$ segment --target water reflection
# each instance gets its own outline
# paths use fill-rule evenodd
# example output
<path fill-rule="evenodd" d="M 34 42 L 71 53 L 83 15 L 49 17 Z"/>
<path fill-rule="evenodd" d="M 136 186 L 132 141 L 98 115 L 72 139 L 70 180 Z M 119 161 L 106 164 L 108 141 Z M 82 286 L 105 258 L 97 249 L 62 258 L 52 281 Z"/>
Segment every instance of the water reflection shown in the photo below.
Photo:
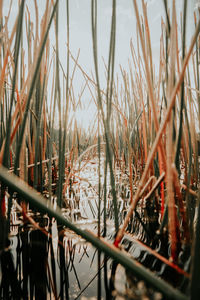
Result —
<path fill-rule="evenodd" d="M 7 242 L 6 249 L 1 255 L 1 276 L 0 295 L 1 299 L 64 299 L 81 299 L 81 297 L 96 297 L 99 299 L 111 299 L 110 284 L 110 262 L 103 254 L 99 252 L 90 244 L 86 242 L 72 232 L 60 226 L 53 220 L 47 220 L 47 217 L 35 215 L 33 218 L 40 228 L 35 228 L 29 224 L 17 226 L 18 229 L 16 234 L 16 227 L 12 228 L 14 233 Z M 89 225 L 95 230 L 96 224 Z"/>
<path fill-rule="evenodd" d="M 1 277 L 0 294 L 3 300 L 4 299 L 21 299 L 22 295 L 22 292 L 20 287 L 20 283 L 17 278 L 17 273 L 14 265 L 13 256 L 11 252 L 10 246 L 10 242 L 8 239 L 6 242 L 6 247 L 2 253 L 0 258 L 1 264 Z"/>

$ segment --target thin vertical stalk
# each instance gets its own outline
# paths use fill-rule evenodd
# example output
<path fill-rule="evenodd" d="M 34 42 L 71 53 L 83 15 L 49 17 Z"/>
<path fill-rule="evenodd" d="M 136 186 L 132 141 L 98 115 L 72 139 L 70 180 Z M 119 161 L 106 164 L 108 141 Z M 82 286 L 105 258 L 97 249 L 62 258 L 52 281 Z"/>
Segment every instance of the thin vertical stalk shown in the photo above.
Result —
<path fill-rule="evenodd" d="M 22 0 L 19 10 L 19 14 L 17 27 L 16 32 L 15 46 L 14 55 L 14 72 L 12 82 L 12 90 L 11 94 L 10 105 L 9 114 L 7 119 L 6 134 L 5 144 L 3 158 L 3 165 L 7 167 L 8 167 L 9 159 L 10 138 L 11 132 L 11 120 L 13 105 L 14 101 L 15 85 L 16 87 L 17 71 L 19 58 L 20 42 L 22 33 L 22 29 L 24 10 L 24 6 L 25 2 L 26 1 Z"/>
<path fill-rule="evenodd" d="M 101 146 L 100 129 L 100 111 L 98 107 L 98 237 L 100 237 L 101 227 L 100 228 L 101 220 Z M 97 266 L 100 267 L 100 266 L 101 265 Z"/>
<path fill-rule="evenodd" d="M 200 255 L 199 257 L 200 249 L 200 242 L 199 238 L 200 234 L 200 189 L 198 192 L 198 205 L 197 216 L 197 220 L 195 228 L 195 232 L 193 245 L 193 249 L 191 257 L 193 258 L 192 261 L 191 276 L 192 274 L 191 280 L 190 299 L 197 300 L 198 300 L 200 291 L 199 279 L 200 263 Z"/>
<path fill-rule="evenodd" d="M 64 163 L 63 142 L 63 133 L 62 118 L 61 111 L 62 113 L 61 102 L 60 82 L 59 67 L 59 52 L 58 37 L 58 33 L 59 13 L 59 6 L 57 6 L 56 14 L 55 18 L 55 22 L 56 48 L 56 77 L 55 94 L 55 98 L 57 99 L 59 118 L 59 151 L 58 170 L 59 176 L 58 180 L 57 189 L 57 203 L 60 208 L 62 205 L 63 195 L 62 190 L 63 192 L 64 172 L 65 167 Z"/>
<path fill-rule="evenodd" d="M 174 142 L 173 137 L 173 113 L 171 113 L 168 122 L 166 130 L 166 143 L 167 165 L 166 184 L 167 188 L 168 210 L 169 222 L 168 222 L 171 244 L 171 256 L 174 262 L 177 258 L 177 248 L 176 244 L 177 240 L 176 231 L 176 216 L 175 199 L 173 183 L 173 170 L 172 170 Z M 169 100 L 173 87 L 175 79 L 175 41 L 176 43 L 175 34 L 176 34 L 175 17 L 176 12 L 175 7 L 175 1 L 173 0 L 172 23 L 172 27 L 170 39 L 170 76 L 168 81 L 167 92 L 168 106 L 169 104 Z"/>
<path fill-rule="evenodd" d="M 175 162 L 177 170 L 179 170 L 179 176 L 180 174 L 180 158 L 179 160 L 180 152 L 181 143 L 182 133 L 183 116 L 184 100 L 184 78 L 183 81 L 181 85 L 181 101 L 180 105 L 179 124 L 179 128 L 177 144 L 175 159 Z M 186 32 L 186 28 L 187 10 L 187 0 L 184 0 L 183 20 L 182 41 L 182 63 L 183 63 L 185 56 L 185 46 Z"/>
<path fill-rule="evenodd" d="M 107 231 L 106 221 L 107 213 L 107 208 L 106 210 L 107 206 L 107 178 L 108 164 L 107 151 L 106 153 L 105 161 L 104 170 L 104 216 L 103 214 L 104 222 L 104 230 L 103 235 L 105 238 Z"/>
<path fill-rule="evenodd" d="M 69 61 L 69 52 L 70 38 L 69 21 L 69 0 L 66 0 L 66 4 L 67 22 L 67 65 L 66 82 L 66 106 L 65 110 L 63 123 L 64 123 L 63 143 L 63 150 L 62 148 L 63 156 L 63 172 L 65 172 L 65 161 L 64 154 L 66 150 L 66 138 L 67 122 L 68 118 L 69 100 L 70 91 L 69 84 L 69 66 L 70 68 Z M 72 78 L 71 80 L 71 87 L 72 85 Z M 64 189 L 62 191 L 64 194 Z M 74 67 L 74 71 L 75 73 L 75 69 Z M 73 74 L 72 77 L 73 79 Z M 64 174 L 63 175 L 64 177 Z"/>
<path fill-rule="evenodd" d="M 101 146 L 100 129 L 100 109 L 98 105 L 98 236 L 100 239 L 101 231 Z M 98 282 L 97 295 L 97 299 L 100 300 L 101 300 L 101 251 L 98 250 L 97 262 L 98 274 Z"/>
<path fill-rule="evenodd" d="M 117 232 L 119 227 L 118 216 L 117 199 L 115 187 L 115 181 L 113 172 L 112 161 L 110 146 L 109 136 L 109 132 L 107 131 L 107 127 L 105 119 L 103 107 L 101 94 L 99 77 L 98 66 L 97 45 L 97 1 L 95 0 L 91 0 L 91 14 L 92 30 L 93 50 L 94 62 L 95 70 L 97 85 L 98 100 L 98 104 L 100 108 L 105 132 L 106 146 L 106 150 L 108 154 L 108 161 L 110 170 L 111 184 L 113 199 L 114 208 L 115 220 L 115 228 Z"/>
<path fill-rule="evenodd" d="M 36 188 L 38 183 L 38 168 L 37 163 L 38 159 L 39 147 L 39 141 L 41 126 L 41 120 L 43 105 L 44 95 L 46 79 L 46 77 L 44 74 L 42 90 L 41 93 L 41 97 L 39 92 L 39 97 L 38 102 L 39 100 L 39 106 L 37 118 L 36 136 L 35 147 L 35 161 L 34 174 L 34 178 L 33 187 Z M 39 78 L 38 83 L 38 89 L 41 89 L 40 80 Z M 41 158 L 42 160 L 42 157 Z"/>

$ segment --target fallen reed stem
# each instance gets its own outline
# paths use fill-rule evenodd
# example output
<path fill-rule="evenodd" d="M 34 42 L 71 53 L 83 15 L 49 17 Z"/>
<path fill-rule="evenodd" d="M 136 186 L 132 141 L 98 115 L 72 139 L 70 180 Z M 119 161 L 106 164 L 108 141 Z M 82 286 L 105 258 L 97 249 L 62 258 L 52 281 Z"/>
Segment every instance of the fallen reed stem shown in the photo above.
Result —
<path fill-rule="evenodd" d="M 29 202 L 36 207 L 40 212 L 44 213 L 48 213 L 49 217 L 53 217 L 57 219 L 58 223 L 59 223 L 74 231 L 74 232 L 93 244 L 96 247 L 100 250 L 104 252 L 109 256 L 141 278 L 151 284 L 152 286 L 160 291 L 170 299 L 185 300 L 188 298 L 186 296 L 163 280 L 159 278 L 153 273 L 135 261 L 126 253 L 121 251 L 113 245 L 111 245 L 102 238 L 98 238 L 95 234 L 87 230 L 83 230 L 79 228 L 62 216 L 62 211 L 58 208 L 55 210 L 51 204 L 44 198 L 38 193 L 21 180 L 16 176 L 12 174 L 8 174 L 7 169 L 1 166 L 0 169 L 0 180 L 14 192 L 17 192 L 25 201 Z"/>

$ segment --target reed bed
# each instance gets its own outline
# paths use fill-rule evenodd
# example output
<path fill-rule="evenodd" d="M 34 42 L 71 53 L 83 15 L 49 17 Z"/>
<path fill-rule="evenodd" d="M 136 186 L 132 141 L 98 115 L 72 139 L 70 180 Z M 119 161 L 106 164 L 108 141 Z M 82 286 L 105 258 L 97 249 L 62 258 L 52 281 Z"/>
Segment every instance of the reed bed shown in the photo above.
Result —
<path fill-rule="evenodd" d="M 112 10 L 108 62 L 105 62 L 106 85 L 101 87 L 98 50 L 98 0 L 91 0 L 91 28 L 93 48 L 94 76 L 79 64 L 79 55 L 75 58 L 70 49 L 70 1 L 66 0 L 67 65 L 62 65 L 59 54 L 59 0 L 46 2 L 46 7 L 39 30 L 38 17 L 38 4 L 35 0 L 35 24 L 33 20 L 23 0 L 19 2 L 18 15 L 10 32 L 7 26 L 7 19 L 3 18 L 2 12 L 3 2 L 0 2 L 0 28 L 1 32 L 0 63 L 0 93 L 1 97 L 0 158 L 1 201 L 0 212 L 0 252 L 4 253 L 10 233 L 10 223 L 13 198 L 17 198 L 17 206 L 23 217 L 23 223 L 29 222 L 48 237 L 48 231 L 41 229 L 29 215 L 30 210 L 35 213 L 48 214 L 49 219 L 57 219 L 60 266 L 65 260 L 63 234 L 64 228 L 68 228 L 98 248 L 98 268 L 102 269 L 102 252 L 106 255 L 103 261 L 105 271 L 108 257 L 112 258 L 116 264 L 121 264 L 135 276 L 142 279 L 169 299 L 198 299 L 199 250 L 200 246 L 198 238 L 200 228 L 199 197 L 200 170 L 199 165 L 200 96 L 199 87 L 200 10 L 194 13 L 195 32 L 192 39 L 187 46 L 186 39 L 187 0 L 183 0 L 183 13 L 180 17 L 181 33 L 178 29 L 178 16 L 176 12 L 176 1 L 172 0 L 172 11 L 169 12 L 167 0 L 163 1 L 166 18 L 161 20 L 159 72 L 155 74 L 151 40 L 151 29 L 149 25 L 147 4 L 142 0 L 142 11 L 139 11 L 137 1 L 133 0 L 133 14 L 135 14 L 137 43 L 130 42 L 131 57 L 128 71 L 121 66 L 121 84 L 115 72 L 116 16 L 117 5 L 115 0 L 112 1 Z M 83 230 L 63 215 L 63 209 L 69 210 L 68 199 L 76 196 L 73 188 L 77 178 L 82 182 L 79 171 L 93 160 L 97 163 L 98 173 L 98 181 L 96 190 L 98 230 L 94 232 Z M 135 260 L 128 251 L 122 250 L 127 240 L 140 244 L 146 251 L 169 267 L 171 271 L 182 276 L 178 285 L 174 287 L 168 278 L 159 278 L 147 264 Z M 90 92 L 92 102 L 96 105 L 97 117 L 88 134 L 83 128 L 79 128 L 73 114 L 81 105 L 81 98 L 86 88 Z M 85 84 L 77 100 L 74 91 L 74 78 L 77 71 L 81 72 Z M 66 271 L 63 267 L 60 274 L 61 285 L 60 290 L 61 299 L 70 297 L 62 284 L 66 279 Z M 112 242 L 108 241 L 107 223 L 110 218 L 114 221 L 115 233 Z M 52 278 L 53 294 L 57 294 L 55 267 L 52 259 Z M 54 28 L 55 36 L 55 47 L 51 50 L 49 38 L 50 28 Z M 101 299 L 101 282 L 99 278 L 98 285 L 98 299 Z M 88 205 L 95 216 L 95 211 L 88 199 Z M 111 205 L 112 214 L 108 214 L 108 204 Z M 23 47 L 26 41 L 28 48 Z"/>

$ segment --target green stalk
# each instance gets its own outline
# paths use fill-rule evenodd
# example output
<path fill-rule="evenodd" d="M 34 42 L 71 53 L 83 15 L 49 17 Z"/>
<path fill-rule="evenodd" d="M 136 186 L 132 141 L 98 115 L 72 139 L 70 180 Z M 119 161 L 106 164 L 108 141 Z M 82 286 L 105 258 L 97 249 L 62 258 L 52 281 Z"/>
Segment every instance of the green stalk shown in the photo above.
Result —
<path fill-rule="evenodd" d="M 200 37 L 198 42 L 198 38 L 196 41 L 196 74 L 197 80 L 196 78 L 197 83 L 197 87 L 198 91 L 200 91 L 200 78 L 199 74 L 200 62 L 200 51 L 199 47 L 200 41 Z M 199 127 L 199 131 L 200 129 L 200 96 L 199 92 L 197 98 L 198 108 L 198 115 Z M 197 170 L 199 169 L 200 165 L 198 158 L 197 156 Z M 200 180 L 200 175 L 198 171 L 197 180 Z M 200 10 L 199 12 L 199 18 L 200 16 Z M 195 26 L 197 26 L 196 23 Z M 198 149 L 197 150 L 198 152 Z"/>
<path fill-rule="evenodd" d="M 106 221 L 107 211 L 106 211 L 107 195 L 107 176 L 108 164 L 107 151 L 106 154 L 105 162 L 104 173 L 104 230 L 103 235 L 105 238 L 107 230 Z"/>
<path fill-rule="evenodd" d="M 188 165 L 187 180 L 186 185 L 187 183 L 186 200 L 186 206 L 188 219 L 190 220 L 190 233 L 192 237 L 193 227 L 193 218 L 191 214 L 191 205 L 190 200 L 191 202 L 191 196 L 188 191 L 190 186 L 191 177 L 192 169 L 192 145 L 191 134 L 189 124 L 188 116 L 186 107 L 184 107 L 185 115 L 186 122 L 188 131 L 189 145 L 189 160 Z"/>
<path fill-rule="evenodd" d="M 175 162 L 177 170 L 179 171 L 179 176 L 180 174 L 180 162 L 179 158 L 181 145 L 182 132 L 183 118 L 184 98 L 185 97 L 184 92 L 184 78 L 181 85 L 181 100 L 180 109 L 179 124 L 179 128 L 177 145 L 175 158 Z M 186 29 L 186 22 L 187 4 L 187 0 L 184 0 L 184 6 L 183 23 L 182 42 L 182 62 L 184 61 L 185 55 L 185 47 Z"/>
<path fill-rule="evenodd" d="M 63 191 L 63 185 L 65 174 L 65 156 L 64 156 L 66 149 L 66 136 L 67 120 L 69 104 L 69 51 L 69 2 L 68 0 L 66 1 L 67 19 L 67 46 L 68 44 L 67 51 L 67 72 L 66 77 L 64 73 L 64 76 L 66 80 L 66 106 L 64 114 L 63 123 L 63 129 L 62 131 L 61 124 L 61 114 L 60 99 L 60 95 L 59 74 L 59 66 L 60 64 L 63 71 L 62 65 L 61 65 L 59 60 L 58 43 L 58 13 L 57 11 L 56 26 L 56 61 L 57 77 L 58 81 L 57 83 L 59 102 L 59 155 L 59 172 L 58 193 L 57 192 L 58 199 L 58 204 L 61 208 L 62 203 Z M 77 133 L 77 139 L 78 137 L 78 131 Z"/>
<path fill-rule="evenodd" d="M 92 30 L 93 50 L 94 62 L 96 78 L 97 86 L 98 100 L 98 104 L 100 108 L 105 132 L 106 145 L 106 149 L 108 156 L 108 160 L 110 171 L 111 184 L 113 199 L 114 208 L 115 222 L 115 226 L 116 232 L 118 231 L 119 227 L 118 214 L 117 199 L 115 187 L 115 181 L 113 172 L 112 161 L 110 146 L 110 142 L 109 139 L 110 137 L 105 119 L 102 102 L 100 86 L 99 77 L 98 66 L 97 45 L 97 1 L 95 0 L 91 0 L 91 12 Z"/>
<path fill-rule="evenodd" d="M 98 237 L 100 237 L 100 232 L 101 230 L 100 226 L 101 220 L 101 146 L 100 129 L 100 110 L 98 107 Z M 99 256 L 98 257 L 99 259 Z"/>
<path fill-rule="evenodd" d="M 165 67 L 166 75 L 166 85 L 168 81 L 168 41 L 170 34 L 171 27 L 169 19 L 168 10 L 167 4 L 167 0 L 162 0 L 164 1 L 164 5 L 165 11 L 167 22 L 167 27 L 165 39 L 166 39 L 166 46 L 165 53 L 166 63 Z"/>
<path fill-rule="evenodd" d="M 100 239 L 101 231 L 101 147 L 100 128 L 100 109 L 98 106 L 98 236 Z M 100 300 L 101 300 L 101 251 L 98 251 L 97 262 L 98 276 L 97 295 L 97 299 Z"/>
<path fill-rule="evenodd" d="M 168 36 L 169 36 L 171 28 L 169 17 L 168 10 L 167 0 L 163 0 L 164 4 L 165 11 L 167 22 L 167 32 Z"/>
<path fill-rule="evenodd" d="M 102 238 L 99 238 L 91 232 L 87 230 L 83 230 L 78 227 L 63 217 L 61 210 L 57 207 L 56 211 L 53 206 L 43 197 L 13 174 L 8 173 L 7 169 L 1 166 L 0 169 L 0 181 L 10 188 L 13 192 L 17 192 L 25 201 L 29 202 L 41 212 L 44 213 L 48 213 L 49 217 L 54 217 L 61 224 L 72 230 L 76 233 L 91 243 L 97 248 L 119 263 L 132 272 L 137 276 L 147 282 L 153 287 L 161 292 L 169 299 L 185 300 L 189 298 L 184 295 L 178 290 L 174 288 L 169 284 L 163 280 L 157 277 L 154 273 L 150 271 L 130 257 L 127 253 L 121 251 L 117 248 L 110 244 Z"/>
<path fill-rule="evenodd" d="M 107 86 L 106 98 L 107 106 L 107 126 L 109 126 L 109 122 L 111 115 L 112 100 L 113 88 L 114 71 L 115 51 L 115 45 L 116 25 L 116 0 L 113 0 L 112 9 L 112 20 L 111 24 L 110 43 L 109 53 L 108 66 Z"/>
<path fill-rule="evenodd" d="M 40 78 L 38 81 L 38 87 L 39 93 L 38 98 L 37 100 L 39 101 L 38 106 L 39 104 L 37 119 L 36 135 L 35 150 L 35 159 L 34 176 L 34 180 L 33 187 L 36 189 L 38 182 L 38 168 L 37 164 L 38 160 L 39 144 L 40 131 L 41 127 L 41 118 L 43 105 L 44 95 L 46 79 L 46 75 L 44 75 L 43 85 L 42 90 L 41 97 L 40 95 L 40 91 L 41 87 L 40 82 Z"/>
<path fill-rule="evenodd" d="M 23 16 L 24 12 L 24 5 L 25 1 L 23 0 L 22 1 L 19 10 L 18 20 L 16 32 L 16 35 L 14 51 L 14 72 L 12 80 L 12 87 L 10 103 L 10 107 L 8 113 L 8 115 L 6 115 L 7 124 L 6 125 L 6 133 L 4 150 L 3 155 L 3 165 L 7 167 L 9 166 L 10 156 L 10 142 L 11 128 L 12 112 L 14 100 L 16 82 L 17 80 L 17 74 L 18 64 L 19 58 L 20 44 L 22 33 Z M 2 214 L 1 207 L 0 210 L 0 217 L 1 227 L 0 234 L 2 235 L 0 238 L 1 239 L 0 244 L 0 249 L 3 249 L 5 245 L 6 238 L 8 237 L 10 222 L 11 200 L 9 196 L 8 203 L 8 219 L 6 220 Z M 5 199 L 4 200 L 5 194 L 5 188 L 3 184 L 2 183 L 1 190 L 1 199 L 0 203 L 2 204 Z"/>
<path fill-rule="evenodd" d="M 47 154 L 49 158 L 49 160 L 47 164 L 48 176 L 48 187 L 49 199 L 51 202 L 52 196 L 52 160 L 51 162 L 52 154 L 52 146 L 53 148 L 52 141 L 52 131 L 51 124 L 49 121 L 49 136 L 47 140 Z"/>
<path fill-rule="evenodd" d="M 69 92 L 70 94 L 69 85 L 69 41 L 70 43 L 69 38 L 69 0 L 66 0 L 66 4 L 67 18 L 67 46 L 68 44 L 67 51 L 67 66 L 66 83 L 66 106 L 64 118 L 64 128 L 63 145 L 63 154 L 65 153 L 66 149 L 66 133 L 67 123 L 67 119 L 69 104 Z M 64 161 L 64 156 L 63 159 Z"/>
<path fill-rule="evenodd" d="M 14 168 L 14 173 L 16 174 L 18 173 L 17 169 L 19 164 L 19 160 L 22 143 L 25 130 L 26 123 L 28 115 L 29 108 L 30 106 L 31 100 L 38 74 L 38 69 L 39 71 L 41 61 L 42 59 L 43 53 L 47 39 L 51 24 L 53 20 L 59 0 L 56 0 L 55 4 L 54 5 L 53 10 L 51 15 L 50 20 L 47 27 L 42 44 L 40 48 L 39 53 L 35 67 L 32 80 L 31 83 L 27 99 L 26 107 L 24 112 L 23 119 L 21 126 L 21 129 L 19 135 L 19 139 L 17 145 L 16 156 Z"/>
<path fill-rule="evenodd" d="M 64 157 L 63 146 L 64 148 L 63 141 L 64 143 L 63 136 L 62 126 L 61 107 L 61 100 L 60 85 L 59 66 L 59 54 L 58 37 L 58 33 L 59 7 L 57 7 L 56 14 L 56 62 L 56 79 L 55 94 L 56 100 L 57 98 L 59 117 L 59 156 L 58 169 L 59 175 L 57 189 L 57 203 L 60 208 L 62 205 L 62 193 L 64 178 Z"/>
<path fill-rule="evenodd" d="M 17 75 L 18 62 L 19 58 L 20 42 L 22 33 L 23 15 L 24 9 L 24 5 L 25 1 L 23 0 L 22 1 L 19 10 L 19 14 L 17 26 L 15 43 L 14 54 L 14 72 L 12 80 L 12 90 L 11 94 L 10 105 L 9 114 L 7 119 L 6 134 L 5 144 L 3 156 L 3 165 L 7 167 L 8 167 L 9 162 L 10 144 L 11 126 L 11 123 L 12 113 L 14 98 L 15 90 Z"/>
<path fill-rule="evenodd" d="M 191 276 L 192 274 L 191 280 L 191 284 L 190 295 L 192 300 L 197 300 L 199 299 L 200 289 L 199 281 L 200 263 L 200 255 L 199 257 L 200 249 L 200 242 L 199 238 L 200 234 L 200 189 L 198 192 L 198 209 L 196 226 L 195 231 L 193 247 L 192 263 Z"/>

